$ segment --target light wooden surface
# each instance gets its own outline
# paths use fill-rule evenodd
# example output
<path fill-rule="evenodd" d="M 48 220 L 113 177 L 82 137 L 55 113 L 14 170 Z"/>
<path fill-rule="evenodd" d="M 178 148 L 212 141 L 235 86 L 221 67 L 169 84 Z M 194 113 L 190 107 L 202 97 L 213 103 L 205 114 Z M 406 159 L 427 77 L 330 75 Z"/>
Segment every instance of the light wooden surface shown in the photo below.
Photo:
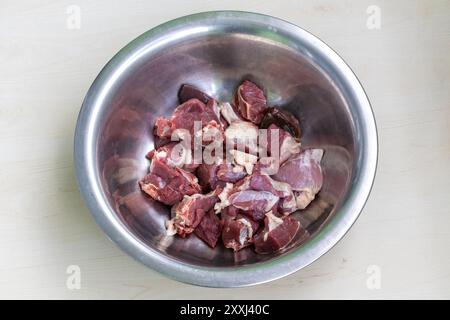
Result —
<path fill-rule="evenodd" d="M 247 1 L 113 1 L 22 1 L 2 0 L 0 7 L 0 298 L 168 298 L 221 298 L 225 299 L 262 298 L 450 298 L 450 1 L 444 1 Z M 143 32 L 167 20 L 191 13 L 218 9 L 236 9 L 270 14 L 298 24 L 327 42 L 348 62 L 362 82 L 372 103 L 378 126 L 380 143 L 379 166 L 373 191 L 361 217 L 343 240 L 326 255 L 305 269 L 283 279 L 259 286 L 239 289 L 208 289 L 177 283 L 135 262 L 110 243 L 94 223 L 79 194 L 74 174 L 72 155 L 74 126 L 83 97 L 102 66 L 125 44 Z M 68 265 L 78 265 L 81 270 L 81 290 L 69 290 L 66 286 Z M 366 25 L 368 5 L 377 5 L 381 11 L 381 29 L 369 30 Z M 68 5 L 77 5 L 81 10 L 81 29 L 67 29 Z M 371 265 L 379 266 L 381 273 L 381 289 L 371 289 L 366 285 Z"/>

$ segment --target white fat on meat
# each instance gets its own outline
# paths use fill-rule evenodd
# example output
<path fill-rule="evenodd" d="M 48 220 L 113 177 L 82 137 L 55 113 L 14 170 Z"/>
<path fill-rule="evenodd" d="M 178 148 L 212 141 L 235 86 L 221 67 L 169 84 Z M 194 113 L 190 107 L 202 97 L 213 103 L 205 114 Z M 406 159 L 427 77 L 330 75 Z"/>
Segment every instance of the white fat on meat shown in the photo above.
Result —
<path fill-rule="evenodd" d="M 247 174 L 251 175 L 252 174 L 254 165 L 257 163 L 258 159 L 259 158 L 255 155 L 251 154 L 241 151 L 237 150 L 230 150 L 230 152 L 233 157 L 233 162 L 237 165 L 244 167 L 247 173 Z"/>
<path fill-rule="evenodd" d="M 226 183 L 225 187 L 224 188 L 220 194 L 218 195 L 219 201 L 214 206 L 214 210 L 216 214 L 218 214 L 226 207 L 230 205 L 229 200 L 228 202 L 229 195 L 231 191 L 233 188 L 233 184 L 231 183 Z"/>
<path fill-rule="evenodd" d="M 170 155 L 164 150 L 156 150 L 154 154 L 154 158 L 158 158 L 157 159 L 167 163 L 169 166 L 182 168 L 186 164 L 192 163 L 192 156 L 190 151 L 181 143 L 177 143 L 170 151 Z"/>
<path fill-rule="evenodd" d="M 198 178 L 195 176 L 183 170 L 179 170 L 179 171 L 190 183 L 197 184 L 198 182 Z"/>
<path fill-rule="evenodd" d="M 238 173 L 243 172 L 245 168 L 243 166 L 239 165 L 235 165 L 237 164 L 233 165 L 232 170 L 233 173 Z"/>
<path fill-rule="evenodd" d="M 209 122 L 203 127 L 203 128 L 195 132 L 194 134 L 196 141 L 200 141 L 207 144 L 213 142 L 219 142 L 223 141 L 223 138 L 222 133 L 220 129 L 223 125 L 218 123 L 214 120 L 213 120 Z"/>
<path fill-rule="evenodd" d="M 268 235 L 271 231 L 275 229 L 282 224 L 283 224 L 283 220 L 272 213 L 272 211 L 268 211 L 270 212 L 266 213 L 266 216 L 268 220 L 268 230 L 264 235 L 264 241 L 267 241 Z"/>
<path fill-rule="evenodd" d="M 254 147 L 256 147 L 256 143 L 258 139 L 258 127 L 252 123 L 247 121 L 236 121 L 229 125 L 225 132 L 225 138 L 229 141 L 236 141 L 237 144 L 241 143 L 243 147 L 248 144 L 253 144 L 254 142 Z"/>
<path fill-rule="evenodd" d="M 291 186 L 287 183 L 278 181 L 273 179 L 269 176 L 263 176 L 270 184 L 273 189 L 281 199 L 280 200 L 281 211 L 284 215 L 288 215 L 293 212 L 297 210 L 297 205 L 296 198 L 293 191 L 292 192 Z"/>
<path fill-rule="evenodd" d="M 253 235 L 253 230 L 252 226 L 250 222 L 244 218 L 243 218 L 236 220 L 246 226 L 246 228 L 243 228 L 241 231 L 239 239 L 240 244 L 243 245 L 248 240 L 246 239 L 251 239 Z"/>
<path fill-rule="evenodd" d="M 225 120 L 231 125 L 234 122 L 243 121 L 238 114 L 237 114 L 229 103 L 225 102 L 226 103 L 221 103 L 219 107 L 220 112 Z"/>
<path fill-rule="evenodd" d="M 240 184 L 237 188 L 238 191 L 242 191 L 250 189 L 250 177 L 246 177 L 245 179 L 244 177 L 243 183 Z"/>
<path fill-rule="evenodd" d="M 278 181 L 273 179 L 270 176 L 266 176 L 271 185 L 274 189 L 275 190 L 281 193 L 283 198 L 292 195 L 292 191 L 291 186 L 287 183 Z"/>
<path fill-rule="evenodd" d="M 281 163 L 287 160 L 291 155 L 296 154 L 301 152 L 301 143 L 291 136 L 286 136 L 283 140 L 281 145 L 280 148 L 280 163 Z"/>
<path fill-rule="evenodd" d="M 292 195 L 289 196 L 285 198 L 281 199 L 281 213 L 285 214 L 283 215 L 288 215 L 297 210 L 298 208 L 297 200 L 293 192 Z"/>
<path fill-rule="evenodd" d="M 213 101 L 212 109 L 215 115 L 218 120 L 220 125 L 223 127 L 224 125 L 221 120 L 221 111 L 222 107 L 214 100 Z"/>

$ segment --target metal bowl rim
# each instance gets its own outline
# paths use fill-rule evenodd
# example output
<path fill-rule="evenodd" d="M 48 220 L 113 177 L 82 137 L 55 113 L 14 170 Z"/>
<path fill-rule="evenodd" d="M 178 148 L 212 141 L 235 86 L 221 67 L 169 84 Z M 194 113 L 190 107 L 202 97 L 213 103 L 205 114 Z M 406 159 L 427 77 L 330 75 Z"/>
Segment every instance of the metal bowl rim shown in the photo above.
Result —
<path fill-rule="evenodd" d="M 293 273 L 315 261 L 331 249 L 348 231 L 359 216 L 367 201 L 375 179 L 378 157 L 378 138 L 375 120 L 370 102 L 360 82 L 351 69 L 337 53 L 317 37 L 300 27 L 284 20 L 263 14 L 240 11 L 209 11 L 181 17 L 156 26 L 139 36 L 124 47 L 104 66 L 89 89 L 84 100 L 78 118 L 74 138 L 74 161 L 78 185 L 85 202 L 96 222 L 109 238 L 129 255 L 142 263 L 171 278 L 186 283 L 210 287 L 240 287 L 259 284 L 275 280 Z M 217 18 L 224 14 L 228 17 L 251 20 L 265 23 L 268 18 L 280 29 L 293 29 L 304 40 L 313 41 L 315 46 L 330 58 L 351 85 L 364 116 L 365 143 L 364 148 L 365 162 L 361 167 L 360 179 L 354 187 L 360 191 L 346 200 L 347 208 L 340 207 L 329 223 L 304 245 L 269 261 L 251 265 L 235 267 L 204 267 L 176 261 L 147 246 L 127 229 L 110 207 L 99 199 L 104 199 L 99 184 L 93 176 L 94 160 L 91 154 L 93 146 L 92 141 L 94 106 L 100 90 L 114 72 L 143 41 L 149 41 L 161 32 L 169 27 L 179 26 L 188 20 L 198 22 L 206 19 Z"/>

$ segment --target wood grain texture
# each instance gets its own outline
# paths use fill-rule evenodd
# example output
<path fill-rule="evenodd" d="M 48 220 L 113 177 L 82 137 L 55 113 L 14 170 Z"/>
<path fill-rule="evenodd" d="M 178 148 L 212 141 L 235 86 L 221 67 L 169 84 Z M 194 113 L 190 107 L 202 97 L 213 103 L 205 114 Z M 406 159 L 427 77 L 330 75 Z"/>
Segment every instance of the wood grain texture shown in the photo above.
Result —
<path fill-rule="evenodd" d="M 0 298 L 133 298 L 137 299 L 210 298 L 235 299 L 258 298 L 450 298 L 450 18 L 450 2 L 446 1 L 210 1 L 118 1 L 111 5 L 109 1 L 7 1 L 0 3 L 0 204 Z M 74 174 L 72 154 L 74 129 L 81 102 L 89 86 L 104 64 L 125 44 L 143 32 L 167 20 L 191 13 L 219 9 L 235 9 L 270 14 L 298 24 L 324 40 L 348 62 L 363 84 L 372 103 L 379 130 L 380 148 L 377 178 L 370 198 L 360 218 L 344 239 L 326 255 L 308 267 L 281 280 L 254 287 L 224 290 L 200 288 L 172 281 L 134 261 L 109 242 L 94 223 L 79 194 Z M 81 7 L 81 29 L 73 30 L 66 29 L 66 7 L 72 3 Z M 372 31 L 366 27 L 367 7 L 374 4 L 381 8 L 381 29 Z M 67 265 L 79 265 L 81 269 L 81 290 L 67 290 Z M 366 285 L 368 265 L 378 265 L 381 269 L 381 290 L 369 290 Z"/>

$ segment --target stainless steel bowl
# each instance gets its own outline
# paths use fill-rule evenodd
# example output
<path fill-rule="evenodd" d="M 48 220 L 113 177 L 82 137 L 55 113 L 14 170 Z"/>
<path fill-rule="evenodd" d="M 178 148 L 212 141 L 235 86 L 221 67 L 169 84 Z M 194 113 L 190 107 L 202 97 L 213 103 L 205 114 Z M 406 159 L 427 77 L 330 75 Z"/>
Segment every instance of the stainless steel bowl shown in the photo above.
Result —
<path fill-rule="evenodd" d="M 370 104 L 357 78 L 341 58 L 319 39 L 295 25 L 269 16 L 245 12 L 221 11 L 195 14 L 164 23 L 136 38 L 111 59 L 95 80 L 85 98 L 78 120 L 75 136 L 75 161 L 79 186 L 92 215 L 109 238 L 130 255 L 149 267 L 180 281 L 204 286 L 223 287 L 235 287 L 267 282 L 292 273 L 311 263 L 330 249 L 346 233 L 357 218 L 367 200 L 375 175 L 377 159 L 377 132 Z M 300 119 L 303 132 L 303 145 L 325 148 L 323 163 L 324 186 L 316 199 L 304 212 L 295 214 L 312 235 L 305 241 L 297 241 L 284 251 L 270 255 L 257 255 L 249 248 L 236 253 L 221 247 L 212 250 L 194 236 L 184 239 L 165 236 L 164 222 L 168 217 L 170 209 L 142 195 L 137 182 L 147 172 L 149 164 L 144 156 L 153 146 L 152 128 L 156 117 L 170 114 L 177 105 L 177 91 L 182 83 L 194 84 L 213 96 L 225 101 L 231 100 L 233 92 L 240 81 L 246 78 L 255 80 L 265 88 L 271 105 L 279 105 L 293 113 Z"/>

